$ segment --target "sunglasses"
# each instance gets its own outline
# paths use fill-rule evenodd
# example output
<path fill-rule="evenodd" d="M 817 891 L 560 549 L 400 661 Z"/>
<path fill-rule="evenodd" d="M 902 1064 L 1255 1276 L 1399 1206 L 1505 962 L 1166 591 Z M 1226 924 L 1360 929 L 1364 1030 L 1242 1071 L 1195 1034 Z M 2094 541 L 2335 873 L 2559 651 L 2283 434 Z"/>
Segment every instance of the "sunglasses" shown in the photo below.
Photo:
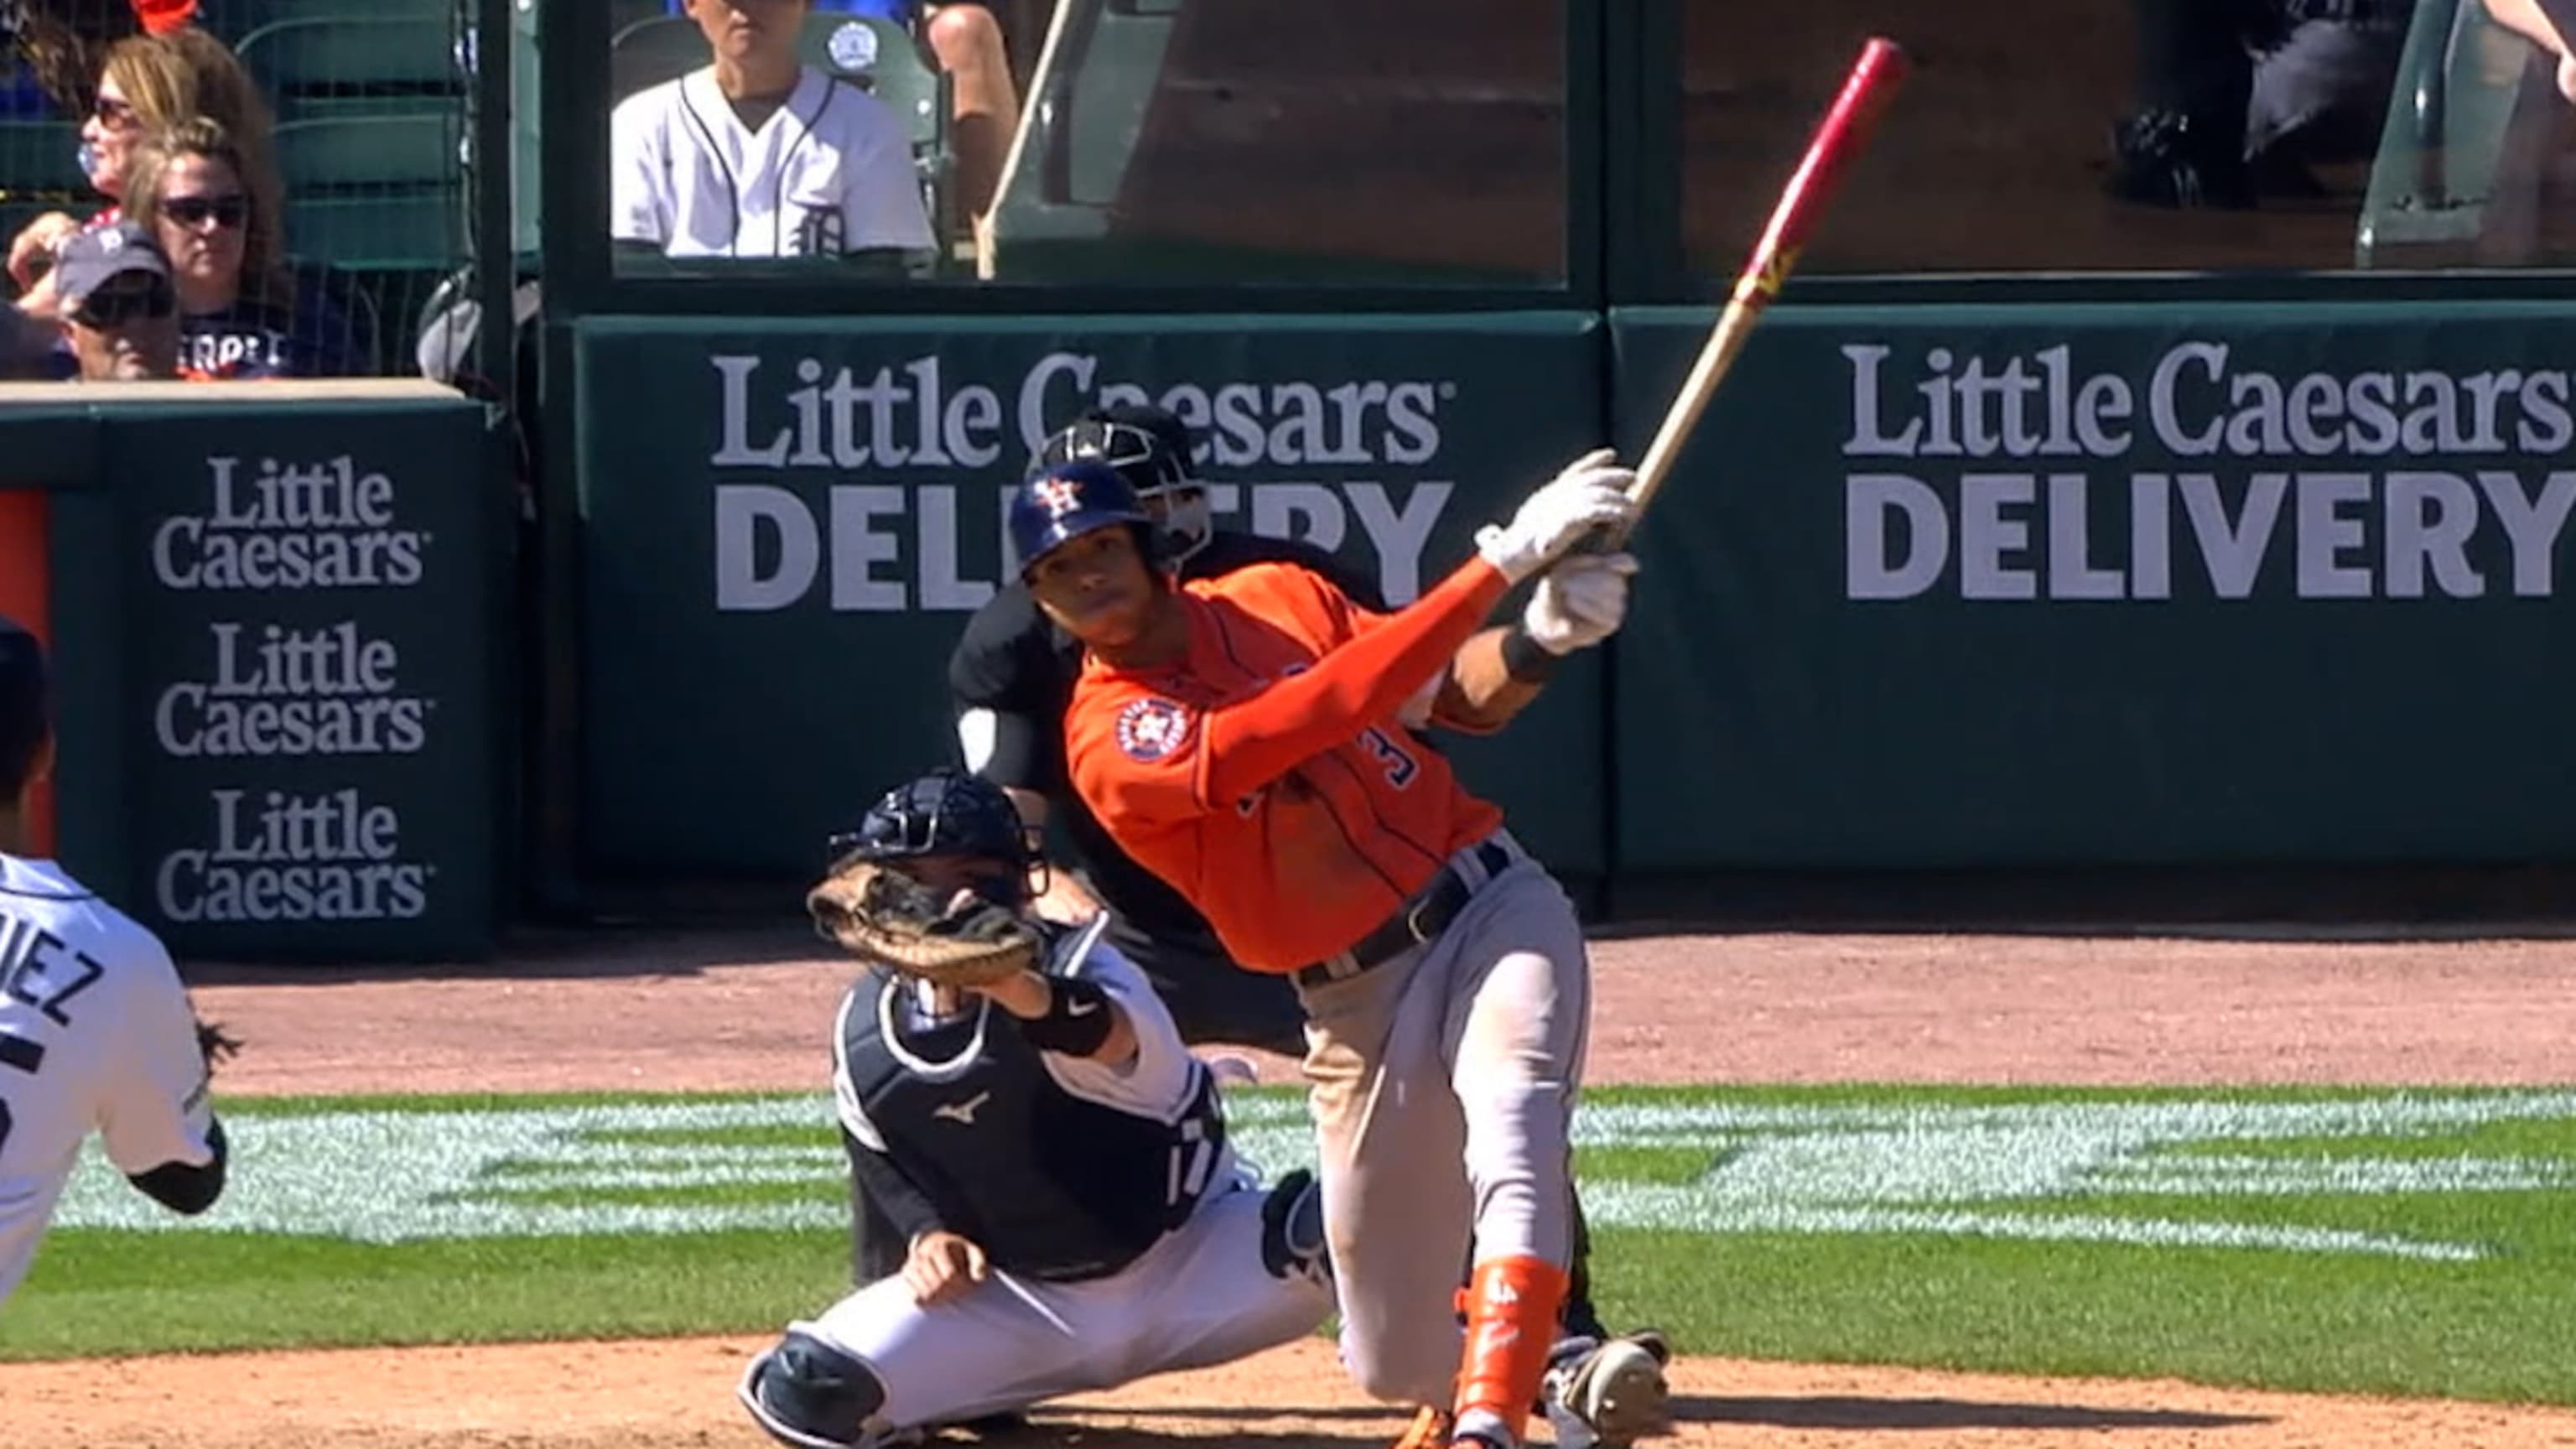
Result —
<path fill-rule="evenodd" d="M 167 216 L 184 227 L 199 228 L 210 222 L 222 229 L 236 229 L 245 225 L 250 211 L 249 197 L 236 193 L 217 197 L 194 196 L 164 199 L 159 208 Z"/>
<path fill-rule="evenodd" d="M 130 103 L 102 96 L 95 101 L 92 114 L 97 120 L 108 127 L 121 129 L 139 124 L 139 114 Z"/>
<path fill-rule="evenodd" d="M 95 330 L 119 327 L 139 318 L 157 320 L 169 316 L 175 308 L 175 299 L 168 288 L 156 286 L 135 287 L 127 286 L 97 292 L 84 299 L 71 316 L 76 323 Z"/>

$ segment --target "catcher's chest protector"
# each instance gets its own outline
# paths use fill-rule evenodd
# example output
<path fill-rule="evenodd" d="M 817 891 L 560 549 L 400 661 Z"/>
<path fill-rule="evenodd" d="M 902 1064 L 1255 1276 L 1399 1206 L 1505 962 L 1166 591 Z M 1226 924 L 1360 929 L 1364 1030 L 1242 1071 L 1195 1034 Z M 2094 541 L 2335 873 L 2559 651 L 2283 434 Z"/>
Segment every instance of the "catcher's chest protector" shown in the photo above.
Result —
<path fill-rule="evenodd" d="M 936 1028 L 905 1031 L 902 1057 L 888 1047 L 879 1022 L 903 1012 L 881 996 L 874 1009 L 847 1013 L 846 1083 L 879 1131 L 896 1166 L 929 1200 L 949 1227 L 981 1243 L 996 1266 L 1035 1278 L 1062 1282 L 1103 1276 L 1119 1271 L 1190 1215 L 1224 1146 L 1224 1123 L 1211 1078 L 1200 1068 L 1190 1108 L 1169 1124 L 1080 1098 L 1061 1087 L 1007 1013 L 991 1006 Z M 974 1041 L 980 1015 L 982 1050 L 954 1062 Z M 934 1064 L 929 1072 L 903 1059 Z M 906 989 L 890 982 L 880 992 Z"/>

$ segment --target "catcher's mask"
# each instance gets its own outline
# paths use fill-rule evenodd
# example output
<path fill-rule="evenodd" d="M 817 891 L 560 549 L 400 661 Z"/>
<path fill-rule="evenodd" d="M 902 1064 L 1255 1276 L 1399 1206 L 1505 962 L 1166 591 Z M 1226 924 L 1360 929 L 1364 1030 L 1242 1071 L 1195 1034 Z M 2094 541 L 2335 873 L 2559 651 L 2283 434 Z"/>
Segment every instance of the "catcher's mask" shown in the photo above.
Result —
<path fill-rule="evenodd" d="M 1017 906 L 1027 901 L 1031 876 L 1042 856 L 1003 789 L 982 778 L 942 768 L 888 792 L 869 810 L 856 830 L 832 835 L 825 845 L 832 870 L 856 860 L 895 862 L 909 858 L 948 856 L 987 860 L 1008 868 L 991 881 L 979 882 L 976 889 L 1003 904 Z"/>
<path fill-rule="evenodd" d="M 1160 558 L 1166 566 L 1177 565 L 1206 546 L 1215 529 L 1205 484 L 1190 474 L 1192 442 L 1187 426 L 1168 409 L 1145 404 L 1118 404 L 1088 409 L 1073 424 L 1044 441 L 1036 461 L 1041 468 L 1081 459 L 1106 463 L 1126 481 L 1144 512 L 1159 513 Z"/>

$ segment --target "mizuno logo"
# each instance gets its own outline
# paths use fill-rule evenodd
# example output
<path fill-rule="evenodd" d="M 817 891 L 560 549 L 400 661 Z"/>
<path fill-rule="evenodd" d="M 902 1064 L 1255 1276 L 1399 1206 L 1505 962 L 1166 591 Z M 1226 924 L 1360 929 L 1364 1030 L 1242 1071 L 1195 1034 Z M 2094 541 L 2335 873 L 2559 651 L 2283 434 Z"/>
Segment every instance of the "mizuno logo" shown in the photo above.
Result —
<path fill-rule="evenodd" d="M 986 1091 L 964 1101 L 939 1105 L 932 1109 L 932 1116 L 952 1120 L 962 1125 L 973 1126 L 975 1113 L 991 1098 L 991 1091 Z"/>

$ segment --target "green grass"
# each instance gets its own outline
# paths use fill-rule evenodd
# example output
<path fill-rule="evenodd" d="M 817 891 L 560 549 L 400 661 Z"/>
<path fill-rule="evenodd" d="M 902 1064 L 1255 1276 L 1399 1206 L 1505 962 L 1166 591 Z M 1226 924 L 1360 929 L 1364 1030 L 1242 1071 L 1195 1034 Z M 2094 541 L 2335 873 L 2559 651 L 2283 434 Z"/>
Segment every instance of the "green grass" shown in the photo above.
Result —
<path fill-rule="evenodd" d="M 2017 1373 L 2128 1377 L 2167 1376 L 2235 1386 L 2563 1404 L 2576 1402 L 2576 1374 L 2559 1349 L 2576 1330 L 2564 1255 L 2536 1282 L 2528 1260 L 2465 1270 L 2451 1264 L 2252 1270 L 2236 1254 L 1932 1239 L 1834 1240 L 1800 1236 L 1742 1238 L 1712 1252 L 1686 1235 L 1662 1233 L 1624 1239 L 1603 1258 L 1604 1295 L 1640 1321 L 1689 1325 L 1678 1336 L 1691 1351 L 1774 1359 L 1890 1364 Z"/>
<path fill-rule="evenodd" d="M 91 1231 L 58 1234 L 47 1242 L 34 1274 L 0 1321 L 0 1359 L 84 1357 L 119 1353 L 637 1337 L 774 1330 L 830 1301 L 847 1274 L 847 1239 L 812 1233 L 724 1233 L 680 1238 L 532 1239 L 368 1245 L 313 1239 Z"/>
<path fill-rule="evenodd" d="M 1612 1323 L 1658 1325 L 1688 1352 L 2032 1373 L 2179 1377 L 2226 1385 L 2576 1404 L 2576 1211 L 2576 1093 L 2057 1091 L 1863 1088 L 1603 1092 L 1587 1099 L 1591 1137 L 1577 1151 L 1596 1226 L 1595 1276 Z M 828 1107 L 817 1098 L 584 1098 L 243 1102 L 225 1106 L 239 1142 L 258 1143 L 319 1112 L 372 1112 L 417 1155 L 451 1112 L 517 1114 L 539 1105 L 625 1112 L 454 1164 L 365 1160 L 373 1126 L 349 1138 L 351 1192 L 539 1212 L 725 1210 L 793 1215 L 794 1225 L 665 1233 L 433 1238 L 377 1243 L 278 1233 L 63 1226 L 0 1321 L 0 1360 L 177 1350 L 769 1331 L 844 1291 L 847 1247 Z M 1244 1140 L 1274 1166 L 1296 1133 L 1288 1097 L 1264 1092 L 1246 1106 Z M 1673 1204 L 1712 1215 L 1722 1232 L 1650 1225 Z M 703 1101 L 732 1106 L 740 1121 L 679 1121 Z M 725 1169 L 666 1182 L 701 1152 Z M 2503 1175 L 2485 1191 L 2455 1190 L 2478 1172 Z M 238 1181 L 257 1181 L 248 1147 Z"/>

